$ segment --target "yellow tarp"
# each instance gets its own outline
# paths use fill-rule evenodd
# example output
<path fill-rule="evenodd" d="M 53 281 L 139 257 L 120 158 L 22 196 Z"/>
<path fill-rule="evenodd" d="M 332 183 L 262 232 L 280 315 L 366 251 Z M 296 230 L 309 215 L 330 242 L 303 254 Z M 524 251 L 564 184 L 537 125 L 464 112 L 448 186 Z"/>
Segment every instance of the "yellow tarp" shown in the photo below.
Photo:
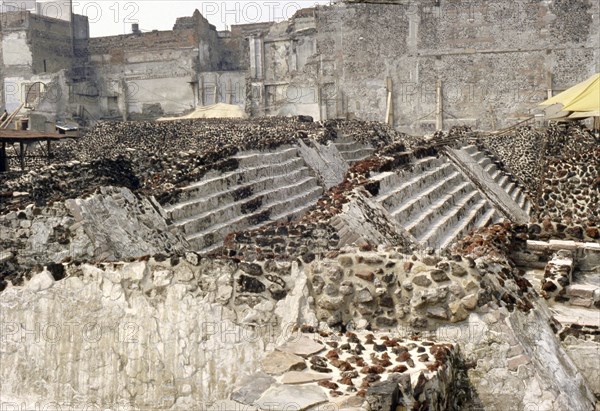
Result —
<path fill-rule="evenodd" d="M 600 110 L 600 75 L 597 74 L 594 82 L 590 85 L 578 96 L 569 103 L 564 106 L 562 110 L 577 112 L 589 112 L 596 111 Z"/>
<path fill-rule="evenodd" d="M 217 118 L 246 118 L 248 117 L 243 108 L 239 106 L 222 103 L 218 103 L 216 104 L 197 108 L 192 112 L 184 116 L 176 117 L 167 117 L 159 118 L 158 121 L 168 121 L 188 119 Z"/>
<path fill-rule="evenodd" d="M 596 110 L 598 111 L 582 112 L 576 112 L 568 116 L 569 118 L 578 119 L 593 117 L 600 117 L 600 110 Z"/>
<path fill-rule="evenodd" d="M 590 87 L 595 87 L 597 88 L 600 83 L 600 73 L 598 73 L 586 80 L 560 93 L 539 104 L 545 106 L 549 106 L 555 104 L 561 104 L 565 106 L 571 103 Z"/>
<path fill-rule="evenodd" d="M 592 117 L 598 116 L 600 112 L 600 73 L 597 73 L 588 79 L 564 91 L 539 104 L 546 107 L 546 114 L 548 119 L 568 118 L 572 119 Z"/>

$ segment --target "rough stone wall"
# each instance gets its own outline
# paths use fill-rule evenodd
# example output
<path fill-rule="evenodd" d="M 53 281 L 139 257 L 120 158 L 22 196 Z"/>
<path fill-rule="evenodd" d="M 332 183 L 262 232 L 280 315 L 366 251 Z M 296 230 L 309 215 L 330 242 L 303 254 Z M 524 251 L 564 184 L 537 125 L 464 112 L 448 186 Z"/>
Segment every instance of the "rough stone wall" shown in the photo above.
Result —
<path fill-rule="evenodd" d="M 46 18 L 42 16 L 30 14 L 28 28 L 31 44 L 31 52 L 34 58 L 32 68 L 33 74 L 44 73 L 44 72 L 53 73 L 57 72 L 63 69 L 71 69 L 73 62 L 73 43 L 71 29 L 71 22 Z"/>
<path fill-rule="evenodd" d="M 240 69 L 239 60 L 239 43 L 241 38 L 221 38 L 214 27 L 196 10 L 192 16 L 178 18 L 172 31 L 155 31 L 148 33 L 135 33 L 124 35 L 89 39 L 90 67 L 103 96 L 124 99 L 123 105 L 128 109 L 119 109 L 120 114 L 141 118 L 148 115 L 143 110 L 143 104 L 161 104 L 164 113 L 181 113 L 199 106 L 223 102 L 245 105 L 245 76 L 235 71 Z M 113 83 L 124 81 L 125 92 L 114 89 Z M 218 74 L 219 80 L 215 81 L 211 78 Z M 214 92 L 215 85 L 218 89 L 218 96 Z M 105 106 L 103 115 L 108 114 Z M 100 104 L 108 104 L 101 99 Z M 127 73 L 123 79 L 123 72 Z"/>
<path fill-rule="evenodd" d="M 590 334 L 586 335 L 568 335 L 561 341 L 562 345 L 567 353 L 582 373 L 596 396 L 600 395 L 600 377 L 597 371 L 600 369 L 600 360 L 598 357 L 598 352 L 600 349 L 600 338 L 596 330 L 591 330 Z"/>
<path fill-rule="evenodd" d="M 446 127 L 459 123 L 485 129 L 498 128 L 530 115 L 529 109 L 546 97 L 548 89 L 560 90 L 586 78 L 597 71 L 598 43 L 598 3 L 579 0 L 568 6 L 563 1 L 543 2 L 535 0 L 505 1 L 496 2 L 421 2 L 414 4 L 407 2 L 355 2 L 315 8 L 316 31 L 307 37 L 316 39 L 316 52 L 308 58 L 307 70 L 294 73 L 292 69 L 277 74 L 274 79 L 296 87 L 317 87 L 319 111 L 324 119 L 342 115 L 385 121 L 387 98 L 386 79 L 393 80 L 394 123 L 404 130 L 419 131 L 435 130 L 436 90 L 438 80 L 442 81 Z M 293 52 L 265 48 L 265 61 L 277 60 L 285 67 Z M 280 33 L 275 26 L 265 38 Z M 283 38 L 293 40 L 293 34 Z M 531 43 L 532 38 L 536 39 L 535 47 Z"/>
<path fill-rule="evenodd" d="M 531 284 L 521 276 L 515 268 L 501 264 L 484 263 L 480 260 L 464 260 L 458 255 L 453 261 L 435 256 L 405 256 L 393 251 L 386 253 L 360 253 L 350 248 L 343 249 L 337 259 L 324 259 L 313 262 L 306 270 L 315 299 L 317 318 L 331 326 L 347 325 L 356 322 L 365 322 L 374 329 L 386 329 L 400 327 L 415 329 L 432 329 L 449 322 L 455 323 L 465 320 L 470 312 L 492 301 L 505 306 L 512 311 L 516 305 L 526 311 L 532 308 Z"/>
<path fill-rule="evenodd" d="M 6 287 L 6 281 L 20 283 L 32 267 L 68 261 L 122 261 L 131 258 L 162 253 L 167 254 L 181 252 L 185 249 L 186 243 L 179 235 L 169 232 L 165 218 L 160 212 L 160 207 L 152 200 L 139 198 L 126 188 L 103 187 L 98 193 L 84 199 L 72 199 L 56 203 L 48 207 L 37 207 L 31 205 L 20 211 L 9 213 L 0 217 L 0 247 L 2 251 L 2 262 L 0 266 L 0 288 Z"/>
<path fill-rule="evenodd" d="M 540 187 L 545 159 L 545 155 L 546 141 L 544 132 L 530 127 L 521 127 L 510 132 L 500 135 L 491 135 L 480 142 L 483 147 L 491 152 L 493 156 L 501 162 L 501 167 L 519 180 L 530 195 L 535 198 Z"/>
<path fill-rule="evenodd" d="M 556 126 L 550 127 L 547 131 L 547 157 L 543 172 L 543 191 L 539 200 L 539 218 L 550 217 L 556 221 L 581 223 L 586 221 L 597 222 L 600 211 L 600 151 L 596 138 L 587 130 L 577 125 L 564 128 Z"/>
<path fill-rule="evenodd" d="M 536 219 L 541 220 L 548 218 L 556 222 L 567 224 L 584 224 L 589 221 L 594 226 L 600 209 L 598 194 L 599 190 L 600 159 L 596 140 L 590 131 L 579 125 L 562 125 L 552 124 L 544 129 L 535 129 L 531 127 L 521 127 L 499 135 L 493 134 L 480 138 L 479 145 L 490 152 L 500 163 L 500 167 L 514 175 L 526 188 L 535 204 L 534 214 Z"/>
<path fill-rule="evenodd" d="M 38 404 L 59 403 L 61 408 L 82 409 L 91 407 L 129 409 L 195 410 L 204 409 L 217 400 L 225 399 L 242 377 L 255 371 L 267 346 L 277 343 L 279 336 L 290 337 L 292 329 L 284 326 L 309 319 L 301 317 L 302 285 L 301 276 L 289 265 L 272 264 L 264 269 L 260 265 L 202 260 L 195 254 L 189 254 L 186 259 L 170 258 L 95 266 L 86 264 L 64 266 L 59 277 L 45 270 L 21 287 L 11 287 L 1 293 L 2 352 L 12 352 L 0 364 L 3 403 L 24 403 L 31 410 Z M 39 384 L 40 377 L 48 382 Z"/>

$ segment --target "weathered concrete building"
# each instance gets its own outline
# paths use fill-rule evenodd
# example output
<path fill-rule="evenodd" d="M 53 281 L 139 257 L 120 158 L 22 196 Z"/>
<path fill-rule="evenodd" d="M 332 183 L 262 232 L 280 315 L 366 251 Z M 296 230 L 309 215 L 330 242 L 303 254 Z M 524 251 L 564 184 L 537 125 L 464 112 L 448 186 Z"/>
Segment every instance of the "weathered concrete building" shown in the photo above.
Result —
<path fill-rule="evenodd" d="M 397 1 L 347 1 L 298 11 L 294 17 L 284 22 L 232 26 L 230 31 L 219 31 L 199 13 L 177 19 L 172 31 L 141 32 L 134 26 L 131 34 L 89 39 L 86 18 L 71 14 L 67 22 L 25 11 L 4 13 L 2 24 L 2 103 L 10 112 L 26 97 L 12 91 L 15 83 L 49 80 L 51 76 L 64 69 L 64 81 L 56 81 L 61 98 L 35 108 L 50 121 L 73 117 L 84 119 L 115 118 L 155 118 L 162 114 L 179 114 L 197 107 L 222 102 L 238 104 L 254 116 L 306 114 L 320 120 L 341 117 L 385 121 L 408 132 L 424 132 L 459 124 L 485 129 L 498 128 L 532 116 L 532 108 L 549 94 L 565 88 L 600 70 L 598 3 L 590 0 L 554 1 L 527 0 L 488 2 L 423 1 L 419 2 Z"/>
<path fill-rule="evenodd" d="M 319 118 L 356 117 L 389 122 L 408 131 L 431 130 L 440 125 L 466 124 L 482 128 L 496 128 L 530 116 L 530 109 L 554 90 L 562 90 L 600 69 L 598 2 L 584 0 L 568 1 L 471 1 L 467 2 L 441 1 L 410 2 L 398 1 L 343 2 L 329 7 L 321 7 L 274 26 L 260 38 L 256 60 L 263 63 L 259 71 L 251 71 L 253 92 L 253 114 L 285 114 L 290 111 L 310 113 Z"/>
<path fill-rule="evenodd" d="M 3 12 L 0 16 L 0 106 L 11 113 L 23 106 L 27 109 L 35 106 L 36 113 L 29 116 L 35 128 L 42 129 L 46 120 L 57 120 L 68 116 L 70 103 L 69 86 L 74 70 L 85 63 L 89 30 L 87 17 L 74 14 L 62 3 L 38 3 L 34 2 L 10 3 L 5 2 L 1 5 Z"/>
<path fill-rule="evenodd" d="M 146 116 L 164 112 L 177 113 L 199 106 L 221 102 L 245 105 L 245 91 L 243 87 L 245 74 L 239 60 L 241 43 L 228 32 L 218 32 L 197 10 L 192 16 L 177 19 L 172 31 L 155 31 L 142 34 L 135 26 L 132 34 L 90 39 L 88 73 L 102 91 L 99 95 L 101 114 L 118 112 L 125 117 L 142 114 Z"/>

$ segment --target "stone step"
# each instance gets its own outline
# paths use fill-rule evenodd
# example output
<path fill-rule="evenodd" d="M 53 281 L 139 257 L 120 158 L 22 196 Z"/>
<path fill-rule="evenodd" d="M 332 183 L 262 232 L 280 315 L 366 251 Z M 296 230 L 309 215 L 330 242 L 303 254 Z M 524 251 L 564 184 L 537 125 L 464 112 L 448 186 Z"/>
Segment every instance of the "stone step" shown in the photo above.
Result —
<path fill-rule="evenodd" d="M 523 203 L 522 205 L 524 194 L 524 192 L 519 188 L 516 189 L 513 198 L 515 202 L 519 205 L 519 207 L 523 209 Z"/>
<path fill-rule="evenodd" d="M 333 144 L 335 145 L 338 150 L 338 151 L 343 152 L 355 151 L 361 149 L 368 149 L 373 150 L 373 148 L 367 144 L 366 144 L 352 140 L 346 141 L 335 140 Z"/>
<path fill-rule="evenodd" d="M 600 289 L 597 285 L 589 284 L 572 284 L 566 287 L 565 294 L 569 299 L 569 305 L 595 309 L 597 305 L 597 301 L 600 301 Z"/>
<path fill-rule="evenodd" d="M 227 190 L 218 192 L 208 196 L 197 198 L 184 202 L 179 203 L 165 210 L 175 225 L 182 220 L 208 212 L 208 211 L 217 209 L 225 204 L 229 204 L 244 199 L 242 198 L 236 199 L 236 192 L 243 190 L 247 190 L 249 196 L 255 193 L 259 193 L 264 191 L 271 187 L 281 187 L 295 181 L 299 181 L 310 176 L 310 169 L 306 166 L 293 171 L 266 177 L 247 183 L 231 186 Z"/>
<path fill-rule="evenodd" d="M 254 151 L 239 153 L 232 157 L 238 160 L 239 164 L 239 168 L 252 168 L 267 164 L 276 164 L 284 162 L 295 157 L 299 157 L 299 149 L 296 147 L 281 147 L 274 151 Z"/>
<path fill-rule="evenodd" d="M 289 173 L 306 166 L 303 159 L 299 157 L 294 157 L 280 163 L 271 164 L 266 162 L 260 166 L 243 169 L 239 168 L 233 171 L 216 175 L 212 177 L 204 179 L 192 185 L 183 188 L 179 197 L 181 203 L 199 198 L 203 198 L 217 193 L 229 190 L 230 187 L 267 177 Z M 167 210 L 174 209 L 176 205 L 166 209 Z"/>
<path fill-rule="evenodd" d="M 493 163 L 492 162 L 486 166 L 484 170 L 485 171 L 495 180 L 496 176 L 499 174 L 499 170 L 497 166 Z"/>
<path fill-rule="evenodd" d="M 400 185 L 406 184 L 408 180 L 415 179 L 420 174 L 426 173 L 430 171 L 434 168 L 440 167 L 445 164 L 449 164 L 448 162 L 436 157 L 428 157 L 419 159 L 410 164 L 410 169 L 393 172 L 385 172 L 377 174 L 371 177 L 372 182 L 373 181 L 379 182 L 380 188 L 380 197 L 392 191 L 397 190 Z"/>
<path fill-rule="evenodd" d="M 387 209 L 395 207 L 405 199 L 421 195 L 430 187 L 443 182 L 446 177 L 453 176 L 457 174 L 450 163 L 445 163 L 419 174 L 415 174 L 401 182 L 392 189 L 384 192 L 377 197 L 376 201 L 382 204 Z M 382 189 L 380 184 L 380 190 Z"/>
<path fill-rule="evenodd" d="M 479 151 L 478 147 L 475 145 L 469 145 L 462 148 L 462 150 L 463 150 L 468 153 L 468 154 L 473 155 L 477 154 Z"/>
<path fill-rule="evenodd" d="M 454 191 L 457 188 L 464 187 L 465 182 L 459 172 L 454 172 L 447 178 L 441 179 L 434 184 L 427 186 L 425 190 L 418 193 L 404 202 L 397 201 L 400 203 L 396 206 L 389 201 L 391 207 L 386 207 L 394 218 L 402 224 L 406 224 L 407 221 L 411 221 L 415 215 L 423 212 L 429 209 L 438 201 Z M 400 195 L 396 198 L 400 199 Z"/>
<path fill-rule="evenodd" d="M 422 244 L 435 245 L 436 238 L 441 238 L 444 232 L 448 230 L 452 225 L 456 224 L 471 207 L 475 203 L 482 200 L 479 191 L 473 190 L 468 192 L 459 198 L 453 197 L 454 202 L 451 200 L 445 203 L 445 207 L 440 208 L 440 212 L 434 215 L 430 215 L 419 224 L 415 226 L 411 232 L 419 241 Z"/>
<path fill-rule="evenodd" d="M 354 162 L 359 161 L 368 157 L 374 152 L 374 150 L 369 148 L 363 148 L 352 151 L 340 151 L 341 156 L 348 162 Z"/>
<path fill-rule="evenodd" d="M 218 208 L 178 221 L 174 225 L 181 228 L 187 236 L 195 233 L 204 231 L 213 226 L 228 222 L 243 214 L 250 214 L 254 212 L 252 204 L 257 201 L 256 210 L 260 209 L 267 205 L 275 203 L 284 199 L 310 190 L 318 185 L 317 178 L 310 176 L 285 186 L 272 188 L 268 190 L 257 193 L 241 201 L 227 203 Z M 246 212 L 243 211 L 246 207 Z"/>
<path fill-rule="evenodd" d="M 483 157 L 483 158 L 479 163 L 484 170 L 491 164 L 493 164 L 492 160 L 488 157 Z"/>
<path fill-rule="evenodd" d="M 280 221 L 287 218 L 297 217 L 314 205 L 315 201 L 322 195 L 323 190 L 320 186 L 316 186 L 311 190 L 262 207 L 251 214 L 242 214 L 231 220 L 208 228 L 202 231 L 186 236 L 187 241 L 197 250 L 205 250 L 214 246 L 218 243 L 222 243 L 225 237 L 229 233 L 258 227 L 272 221 Z"/>
<path fill-rule="evenodd" d="M 507 184 L 509 180 L 508 176 L 500 172 L 499 172 L 495 180 L 498 184 L 500 187 L 504 189 Z"/>
<path fill-rule="evenodd" d="M 404 228 L 411 230 L 425 220 L 430 219 L 431 215 L 438 213 L 445 207 L 447 207 L 447 203 L 453 200 L 454 197 L 463 195 L 467 192 L 472 190 L 472 185 L 468 182 L 460 180 L 457 185 L 452 185 L 450 190 L 448 190 L 438 197 L 429 203 L 424 207 L 419 207 L 418 202 L 416 208 L 403 207 L 390 213 Z"/>
<path fill-rule="evenodd" d="M 481 164 L 486 157 L 485 156 L 482 152 L 479 151 L 473 154 L 470 154 L 471 158 L 476 162 L 480 164 Z"/>
<path fill-rule="evenodd" d="M 284 213 L 271 219 L 252 226 L 240 226 L 242 227 L 236 230 L 227 231 L 223 234 L 222 239 L 210 245 L 206 246 L 203 239 L 206 237 L 193 239 L 188 242 L 193 249 L 202 254 L 206 254 L 216 250 L 223 245 L 225 236 L 231 232 L 243 230 L 249 231 L 258 229 L 272 222 L 283 221 L 292 221 L 299 218 L 303 215 L 314 205 L 314 200 L 306 204 Z"/>
<path fill-rule="evenodd" d="M 460 239 L 467 235 L 471 231 L 483 227 L 493 222 L 496 210 L 492 207 L 483 199 L 474 206 L 466 217 L 461 219 L 449 232 L 444 238 L 437 242 L 436 247 L 440 249 L 444 249 L 451 245 L 455 241 Z"/>
<path fill-rule="evenodd" d="M 505 186 L 507 187 L 504 188 L 508 195 L 512 197 L 514 200 L 513 193 L 517 187 L 516 183 L 511 181 Z"/>

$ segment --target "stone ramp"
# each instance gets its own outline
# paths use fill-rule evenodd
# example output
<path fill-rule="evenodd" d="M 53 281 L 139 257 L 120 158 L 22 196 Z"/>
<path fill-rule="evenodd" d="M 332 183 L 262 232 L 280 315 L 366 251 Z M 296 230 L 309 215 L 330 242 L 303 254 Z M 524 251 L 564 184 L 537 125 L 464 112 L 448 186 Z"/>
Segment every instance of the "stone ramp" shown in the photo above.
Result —
<path fill-rule="evenodd" d="M 504 173 L 493 163 L 491 159 L 478 150 L 476 146 L 472 145 L 459 149 L 446 148 L 446 152 L 450 158 L 455 164 L 480 190 L 483 195 L 499 210 L 507 217 L 514 222 L 521 223 L 527 223 L 529 220 L 529 212 L 531 205 L 522 189 L 518 186 L 517 182 L 512 179 L 510 175 Z"/>
<path fill-rule="evenodd" d="M 224 173 L 212 173 L 199 182 L 184 188 L 180 196 L 180 202 L 164 208 L 172 223 L 171 227 L 175 227 L 182 231 L 192 248 L 200 252 L 209 252 L 221 246 L 226 235 L 235 231 L 257 228 L 271 221 L 288 221 L 302 215 L 322 195 L 323 190 L 313 172 L 299 155 L 299 148 L 287 146 L 270 152 L 249 152 L 241 153 L 233 157 L 240 164 L 236 170 Z"/>
<path fill-rule="evenodd" d="M 473 229 L 478 228 L 499 220 L 500 216 L 494 207 L 456 167 L 446 156 L 417 159 L 412 165 L 410 169 L 397 172 L 385 172 L 374 176 L 372 180 L 379 183 L 379 192 L 375 200 L 384 206 L 399 224 L 415 237 L 421 245 L 438 249 L 444 249 Z"/>

